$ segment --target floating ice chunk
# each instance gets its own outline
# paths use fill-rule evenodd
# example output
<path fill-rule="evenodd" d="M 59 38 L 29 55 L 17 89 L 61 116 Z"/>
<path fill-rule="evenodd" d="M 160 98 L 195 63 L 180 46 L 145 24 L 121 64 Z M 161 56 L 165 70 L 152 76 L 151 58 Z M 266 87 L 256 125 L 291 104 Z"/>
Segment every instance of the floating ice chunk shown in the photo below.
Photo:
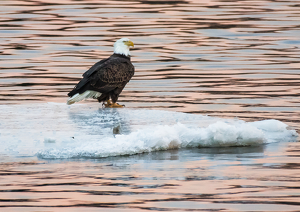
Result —
<path fill-rule="evenodd" d="M 59 149 L 48 149 L 39 151 L 38 156 L 45 158 L 65 158 L 88 157 L 103 157 L 123 155 L 129 155 L 148 152 L 178 148 L 207 147 L 249 146 L 263 144 L 267 139 L 263 131 L 247 123 L 236 126 L 219 121 L 204 128 L 194 127 L 189 127 L 186 125 L 178 123 L 171 126 L 164 125 L 158 126 L 145 127 L 129 134 L 125 135 L 116 135 L 116 137 L 109 137 L 94 141 L 82 143 L 75 143 L 74 145 Z"/>
<path fill-rule="evenodd" d="M 209 125 L 208 130 L 211 138 L 212 144 L 212 146 L 245 146 L 262 144 L 265 140 L 264 133 L 260 130 L 255 127 L 254 127 L 249 124 L 231 125 L 223 122 L 217 121 L 219 122 Z"/>
<path fill-rule="evenodd" d="M 267 120 L 252 122 L 251 125 L 263 130 L 268 131 L 278 132 L 279 131 L 281 132 L 286 130 L 288 126 L 288 125 L 278 120 L 277 120 L 271 119 L 273 120 Z"/>
<path fill-rule="evenodd" d="M 50 103 L 49 104 L 23 105 L 0 105 L 1 116 L 3 121 L 0 126 L 0 139 L 2 147 L 0 151 L 9 154 L 8 150 L 12 150 L 22 155 L 36 155 L 43 158 L 80 158 L 84 157 L 95 158 L 112 156 L 138 154 L 139 153 L 180 148 L 217 147 L 242 146 L 250 146 L 283 141 L 296 141 L 298 135 L 295 130 L 288 129 L 287 125 L 277 120 L 269 120 L 254 122 L 246 122 L 236 119 L 224 119 L 199 115 L 165 111 L 130 109 L 102 109 L 94 105 L 75 105 L 71 107 L 64 104 Z M 116 132 L 116 125 L 119 130 Z"/>

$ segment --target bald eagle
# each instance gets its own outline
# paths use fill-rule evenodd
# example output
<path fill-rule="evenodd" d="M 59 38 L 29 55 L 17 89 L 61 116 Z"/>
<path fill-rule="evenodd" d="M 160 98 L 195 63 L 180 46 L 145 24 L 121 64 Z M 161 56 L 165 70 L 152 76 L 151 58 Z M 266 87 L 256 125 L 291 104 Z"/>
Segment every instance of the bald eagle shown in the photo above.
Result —
<path fill-rule="evenodd" d="M 134 75 L 134 67 L 130 60 L 130 53 L 129 49 L 134 46 L 133 42 L 127 38 L 123 38 L 118 40 L 114 44 L 114 53 L 108 58 L 100 61 L 96 63 L 87 71 L 83 75 L 83 79 L 76 85 L 72 91 L 68 93 L 69 98 L 66 104 L 70 105 L 76 102 L 89 98 L 97 99 L 99 103 L 103 102 L 106 107 L 124 107 L 116 103 L 120 94 L 126 85 Z"/>

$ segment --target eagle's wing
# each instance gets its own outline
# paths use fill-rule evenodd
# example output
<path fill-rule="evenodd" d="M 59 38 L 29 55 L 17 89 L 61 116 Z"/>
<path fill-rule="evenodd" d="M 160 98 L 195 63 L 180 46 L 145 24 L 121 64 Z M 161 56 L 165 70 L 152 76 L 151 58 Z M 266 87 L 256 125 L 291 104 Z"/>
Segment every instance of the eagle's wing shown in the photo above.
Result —
<path fill-rule="evenodd" d="M 116 58 L 106 61 L 102 67 L 97 72 L 89 77 L 90 83 L 95 89 L 99 89 L 100 93 L 103 86 L 118 87 L 120 86 L 120 84 L 126 83 L 131 79 L 134 74 L 134 68 L 130 61 L 122 58 Z"/>
<path fill-rule="evenodd" d="M 101 68 L 105 63 L 105 62 L 109 60 L 109 58 L 105 59 L 104 59 L 96 63 L 88 70 L 82 75 L 84 78 L 88 78 L 90 76 L 96 71 L 100 69 L 101 69 Z"/>

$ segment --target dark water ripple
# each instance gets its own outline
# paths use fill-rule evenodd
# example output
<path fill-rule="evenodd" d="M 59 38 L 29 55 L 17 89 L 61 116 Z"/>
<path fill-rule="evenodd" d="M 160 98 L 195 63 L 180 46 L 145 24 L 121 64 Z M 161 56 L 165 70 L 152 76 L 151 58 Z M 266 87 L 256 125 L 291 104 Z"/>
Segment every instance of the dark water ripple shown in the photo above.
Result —
<path fill-rule="evenodd" d="M 0 59 L 1 74 L 0 79 L 1 84 L 0 99 L 2 104 L 30 101 L 66 101 L 66 94 L 79 79 L 81 74 L 95 62 L 110 55 L 113 42 L 119 37 L 129 37 L 135 42 L 136 46 L 132 53 L 137 72 L 134 78 L 126 88 L 120 100 L 130 107 L 165 108 L 178 111 L 211 114 L 222 116 L 238 116 L 246 119 L 261 118 L 277 118 L 297 127 L 299 117 L 299 44 L 299 1 L 207 1 L 203 2 L 195 0 L 183 1 L 154 1 L 150 0 L 140 1 L 77 1 L 65 0 L 58 2 L 44 0 L 42 1 L 1 1 L 2 9 L 0 23 L 1 29 L 0 40 L 2 44 Z"/>
<path fill-rule="evenodd" d="M 63 210 L 71 211 L 75 208 L 84 208 L 89 211 L 95 208 L 102 208 L 106 211 L 127 210 L 138 211 L 143 210 L 168 211 L 297 211 L 299 207 L 299 167 L 299 163 L 290 161 L 296 161 L 298 157 L 287 156 L 282 150 L 285 144 L 277 144 L 269 147 L 244 147 L 224 149 L 175 150 L 167 152 L 157 152 L 147 155 L 138 155 L 127 157 L 120 157 L 97 160 L 66 161 L 62 163 L 50 162 L 25 162 L 1 163 L 0 170 L 1 183 L 0 188 L 0 208 L 5 208 L 5 211 L 18 211 L 18 208 L 33 210 L 40 210 L 45 211 L 49 208 L 54 211 Z M 299 143 L 290 143 L 288 148 L 299 151 Z M 165 164 L 149 162 L 154 160 L 163 161 Z M 249 163 L 248 158 L 252 158 L 251 166 L 242 163 Z M 273 157 L 267 157 L 270 153 Z M 274 152 L 273 147 L 278 151 Z"/>
<path fill-rule="evenodd" d="M 145 108 L 156 108 L 226 117 L 238 117 L 245 120 L 256 120 L 270 118 L 281 120 L 299 130 L 300 34 L 300 5 L 298 0 L 281 1 L 265 0 L 256 1 L 240 0 L 229 1 L 167 0 L 163 1 L 145 0 L 120 1 L 66 0 L 54 1 L 48 0 L 0 1 L 0 69 L 0 104 L 19 104 L 31 102 L 65 102 L 67 93 L 80 78 L 82 73 L 97 61 L 110 55 L 114 41 L 121 37 L 130 37 L 137 47 L 132 50 L 132 59 L 137 72 L 120 97 L 120 101 L 128 107 Z M 299 159 L 300 147 L 297 142 L 283 146 L 260 147 L 252 149 L 247 148 L 187 150 L 153 153 L 149 155 L 126 157 L 97 161 L 66 161 L 59 163 L 51 161 L 46 163 L 30 162 L 0 163 L 0 208 L 6 211 L 74 211 L 75 206 L 88 211 L 99 211 L 100 207 L 107 211 L 255 211 L 299 211 Z M 164 164 L 147 162 L 160 159 Z M 181 159 L 186 161 L 177 163 Z"/>

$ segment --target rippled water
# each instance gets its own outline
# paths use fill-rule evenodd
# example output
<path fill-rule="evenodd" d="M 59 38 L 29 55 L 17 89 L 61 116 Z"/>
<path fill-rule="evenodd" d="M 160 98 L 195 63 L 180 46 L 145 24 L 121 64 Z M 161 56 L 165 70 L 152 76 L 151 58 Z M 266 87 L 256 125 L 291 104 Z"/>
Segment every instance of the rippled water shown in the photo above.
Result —
<path fill-rule="evenodd" d="M 300 4 L 298 0 L 284 1 L 262 0 L 258 1 L 166 0 L 162 1 L 146 0 L 118 1 L 35 0 L 0 1 L 0 69 L 0 95 L 1 113 L 0 136 L 14 129 L 15 140 L 1 140 L 2 148 L 0 158 L 0 211 L 140 211 L 144 210 L 165 211 L 300 211 L 300 163 L 300 142 L 288 142 L 284 138 L 281 142 L 251 147 L 209 148 L 196 148 L 153 152 L 137 155 L 102 158 L 53 159 L 47 160 L 36 156 L 35 152 L 19 153 L 16 149 L 27 145 L 22 138 L 16 129 L 27 129 L 34 130 L 33 126 L 41 127 L 33 109 L 42 107 L 45 102 L 65 103 L 66 95 L 80 79 L 82 73 L 97 61 L 110 55 L 114 41 L 122 37 L 128 37 L 136 44 L 132 52 L 132 61 L 136 68 L 136 74 L 121 94 L 119 101 L 130 109 L 156 109 L 206 115 L 223 118 L 238 118 L 249 122 L 270 119 L 277 119 L 289 125 L 289 129 L 299 130 L 300 32 Z M 37 139 L 46 132 L 56 133 L 45 127 L 45 131 L 39 131 L 28 145 L 32 147 L 42 145 L 51 145 L 53 134 L 47 141 Z M 42 124 L 45 117 L 54 114 L 53 123 L 58 129 L 62 119 L 55 119 L 57 112 L 44 112 L 40 118 Z M 94 100 L 83 104 L 99 107 Z M 36 124 L 26 126 L 26 119 L 31 121 Z M 35 119 L 28 118 L 28 110 L 32 114 Z M 11 113 L 16 118 L 12 121 L 8 118 Z"/>

